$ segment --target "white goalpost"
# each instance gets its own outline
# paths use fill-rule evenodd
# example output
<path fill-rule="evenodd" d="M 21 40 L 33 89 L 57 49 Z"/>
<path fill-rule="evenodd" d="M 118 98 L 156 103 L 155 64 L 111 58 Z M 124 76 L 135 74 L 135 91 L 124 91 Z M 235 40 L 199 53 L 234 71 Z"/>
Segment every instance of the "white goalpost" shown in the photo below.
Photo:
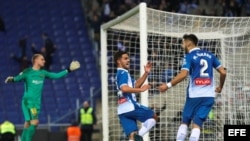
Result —
<path fill-rule="evenodd" d="M 212 52 L 221 60 L 222 64 L 226 67 L 228 74 L 223 92 L 216 97 L 216 103 L 209 117 L 202 128 L 201 133 L 201 141 L 223 141 L 223 126 L 227 124 L 231 125 L 250 124 L 250 41 L 250 17 L 222 17 L 202 16 L 182 14 L 166 12 L 148 8 L 145 3 L 140 3 L 138 6 L 113 20 L 101 26 L 101 66 L 102 88 L 102 123 L 103 141 L 128 141 L 122 130 L 117 114 L 117 92 L 115 82 L 116 69 L 114 65 L 113 54 L 119 50 L 126 50 L 130 56 L 130 73 L 136 79 L 140 77 L 144 70 L 143 66 L 150 60 L 153 64 L 153 68 L 147 80 L 152 86 L 148 91 L 138 94 L 138 98 L 139 102 L 152 108 L 159 116 L 159 120 L 157 124 L 148 134 L 144 136 L 144 141 L 174 141 L 178 127 L 180 123 L 183 105 L 185 101 L 186 88 L 188 79 L 182 82 L 165 93 L 159 93 L 156 88 L 160 83 L 169 81 L 172 78 L 179 72 L 181 66 L 184 53 L 181 48 L 181 44 L 182 36 L 187 33 L 191 33 L 196 34 L 199 39 L 199 47 Z M 142 124 L 138 122 L 138 128 Z M 216 74 L 216 80 L 219 80 Z"/>

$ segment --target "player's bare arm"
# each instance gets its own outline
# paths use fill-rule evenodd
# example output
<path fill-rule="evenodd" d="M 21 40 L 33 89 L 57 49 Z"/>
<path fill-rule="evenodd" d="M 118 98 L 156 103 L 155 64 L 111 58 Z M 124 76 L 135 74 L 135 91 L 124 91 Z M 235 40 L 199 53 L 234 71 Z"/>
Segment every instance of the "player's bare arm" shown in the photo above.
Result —
<path fill-rule="evenodd" d="M 138 93 L 143 92 L 149 89 L 150 87 L 151 86 L 146 84 L 141 87 L 139 88 L 133 88 L 127 85 L 123 85 L 120 90 L 124 93 Z"/>
<path fill-rule="evenodd" d="M 135 88 L 140 88 L 147 78 L 147 77 L 150 72 L 152 68 L 152 63 L 150 62 L 148 62 L 144 67 L 145 72 L 144 73 L 139 79 L 138 78 L 135 84 Z"/>
<path fill-rule="evenodd" d="M 220 66 L 217 70 L 220 74 L 219 82 L 220 80 L 220 82 L 218 87 L 216 87 L 215 92 L 220 93 L 221 93 L 222 89 L 223 88 L 226 77 L 226 72 L 225 68 L 221 66 L 221 68 Z"/>
<path fill-rule="evenodd" d="M 160 92 L 162 92 L 166 91 L 172 86 L 178 85 L 177 84 L 185 79 L 188 75 L 188 71 L 183 69 L 182 71 L 181 69 L 181 72 L 169 82 L 171 86 L 167 86 L 169 85 L 165 83 L 164 83 L 160 85 L 158 89 L 159 89 Z"/>

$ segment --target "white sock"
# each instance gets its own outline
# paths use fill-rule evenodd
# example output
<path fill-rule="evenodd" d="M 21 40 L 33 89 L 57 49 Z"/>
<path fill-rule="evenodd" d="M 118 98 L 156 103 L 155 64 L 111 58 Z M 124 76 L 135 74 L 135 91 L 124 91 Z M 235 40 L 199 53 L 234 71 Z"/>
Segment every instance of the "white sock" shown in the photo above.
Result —
<path fill-rule="evenodd" d="M 128 140 L 131 141 L 135 141 L 133 140 Z"/>
<path fill-rule="evenodd" d="M 151 118 L 147 120 L 143 123 L 143 124 L 142 128 L 139 130 L 139 134 L 140 136 L 144 136 L 154 125 L 155 127 L 156 122 L 155 119 Z"/>
<path fill-rule="evenodd" d="M 187 133 L 187 127 L 188 129 L 187 125 L 183 124 L 182 123 L 179 127 L 177 134 L 176 140 L 179 141 L 185 141 L 185 140 Z"/>
<path fill-rule="evenodd" d="M 146 134 L 148 130 L 146 127 L 142 126 L 140 130 L 139 131 L 139 135 L 142 136 Z"/>
<path fill-rule="evenodd" d="M 198 141 L 199 139 L 200 133 L 200 129 L 198 128 L 193 128 L 191 132 L 191 134 L 189 140 L 190 141 Z"/>

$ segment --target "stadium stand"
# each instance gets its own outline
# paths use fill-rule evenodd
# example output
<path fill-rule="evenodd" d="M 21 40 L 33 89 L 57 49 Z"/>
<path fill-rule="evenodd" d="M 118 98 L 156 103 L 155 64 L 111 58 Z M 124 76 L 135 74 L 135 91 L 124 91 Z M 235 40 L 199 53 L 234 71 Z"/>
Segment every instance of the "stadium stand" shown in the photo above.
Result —
<path fill-rule="evenodd" d="M 223 0 L 215 1 L 217 0 L 212 1 L 204 0 L 156 0 L 152 1 L 148 0 L 128 0 L 130 1 L 122 0 L 105 0 L 101 1 L 97 0 L 88 1 L 82 0 L 85 5 L 85 11 L 86 15 L 87 23 L 92 31 L 92 37 L 96 43 L 97 48 L 101 49 L 99 44 L 100 40 L 100 28 L 101 24 L 105 23 L 121 15 L 136 6 L 141 2 L 146 2 L 148 7 L 168 12 L 172 12 L 176 13 L 197 15 L 206 16 L 220 16 L 231 17 L 235 16 L 238 17 L 245 16 L 249 16 L 250 1 L 240 0 Z M 117 47 L 117 50 L 126 50 L 126 42 L 132 39 L 124 39 L 120 37 L 122 42 L 118 43 L 112 41 L 113 46 Z M 109 72 L 112 72 L 114 67 L 112 64 L 113 54 L 110 52 L 108 55 L 110 59 L 109 62 Z M 133 64 L 138 64 L 138 56 L 133 56 L 134 60 L 131 61 L 131 69 L 136 65 Z M 114 84 L 114 75 L 109 74 L 108 78 L 110 84 Z M 116 90 L 116 87 L 109 87 L 110 90 Z M 133 50 L 128 52 L 134 52 Z"/>
<path fill-rule="evenodd" d="M 40 122 L 43 123 L 48 123 L 48 115 L 51 115 L 51 121 L 53 121 L 73 110 L 76 108 L 76 99 L 80 99 L 80 102 L 89 99 L 91 87 L 100 88 L 100 81 L 99 70 L 97 66 L 97 61 L 92 52 L 92 45 L 89 37 L 84 15 L 80 0 L 62 0 L 58 1 L 44 0 L 24 0 L 20 1 L 13 0 L 1 1 L 0 10 L 0 15 L 5 22 L 6 30 L 6 34 L 0 32 L 0 44 L 1 48 L 0 71 L 0 121 L 8 119 L 16 124 L 23 124 L 24 119 L 21 110 L 21 100 L 23 93 L 23 83 L 9 84 L 7 85 L 3 82 L 5 78 L 10 75 L 17 75 L 19 72 L 18 63 L 10 59 L 9 55 L 14 52 L 14 53 L 18 54 L 20 51 L 18 47 L 18 40 L 22 37 L 28 35 L 27 54 L 30 59 L 32 53 L 30 47 L 32 43 L 36 44 L 39 49 L 43 44 L 41 37 L 41 33 L 46 32 L 56 45 L 57 49 L 54 55 L 54 60 L 51 66 L 51 71 L 57 72 L 67 67 L 72 60 L 75 59 L 79 60 L 82 64 L 80 70 L 70 74 L 64 78 L 56 80 L 46 80 L 45 83 L 43 93 L 43 102 L 41 111 Z M 61 123 L 70 123 L 72 119 L 68 118 L 59 122 Z"/>

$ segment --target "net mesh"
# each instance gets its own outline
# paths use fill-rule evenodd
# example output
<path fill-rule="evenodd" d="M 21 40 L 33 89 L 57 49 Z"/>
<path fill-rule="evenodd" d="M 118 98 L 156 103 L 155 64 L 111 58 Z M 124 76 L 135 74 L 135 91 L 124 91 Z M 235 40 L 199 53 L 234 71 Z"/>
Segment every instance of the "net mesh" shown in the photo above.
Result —
<path fill-rule="evenodd" d="M 217 95 L 215 104 L 207 120 L 204 124 L 201 133 L 201 140 L 206 141 L 223 141 L 223 128 L 224 124 L 250 124 L 250 110 L 249 106 L 250 100 L 250 84 L 249 80 L 250 68 L 249 58 L 250 54 L 250 18 L 225 18 L 197 16 L 186 15 L 164 12 L 148 8 L 147 11 L 147 39 L 148 47 L 142 48 L 148 51 L 147 60 L 153 63 L 153 68 L 147 80 L 152 86 L 148 93 L 148 106 L 152 108 L 159 116 L 159 120 L 156 126 L 150 131 L 149 135 L 150 141 L 163 141 L 165 140 L 174 141 L 176 136 L 177 131 L 181 121 L 182 110 L 185 100 L 186 90 L 188 79 L 185 80 L 169 90 L 165 93 L 159 93 L 156 87 L 163 82 L 167 82 L 173 78 L 180 70 L 184 53 L 181 48 L 181 42 L 183 34 L 188 33 L 193 33 L 197 35 L 199 39 L 199 48 L 213 52 L 227 69 L 228 74 L 224 88 L 222 93 Z M 126 19 L 122 22 L 107 29 L 107 45 L 108 87 L 109 135 L 109 141 L 119 140 L 122 141 L 126 139 L 119 122 L 117 114 L 117 92 L 115 82 L 116 69 L 114 65 L 113 54 L 119 50 L 124 50 L 128 52 L 130 56 L 130 73 L 135 79 L 140 77 L 140 66 L 145 64 L 140 64 L 140 55 L 146 55 L 140 53 L 139 18 L 139 13 Z M 214 79 L 219 80 L 216 74 Z M 138 98 L 140 103 L 140 94 Z"/>

